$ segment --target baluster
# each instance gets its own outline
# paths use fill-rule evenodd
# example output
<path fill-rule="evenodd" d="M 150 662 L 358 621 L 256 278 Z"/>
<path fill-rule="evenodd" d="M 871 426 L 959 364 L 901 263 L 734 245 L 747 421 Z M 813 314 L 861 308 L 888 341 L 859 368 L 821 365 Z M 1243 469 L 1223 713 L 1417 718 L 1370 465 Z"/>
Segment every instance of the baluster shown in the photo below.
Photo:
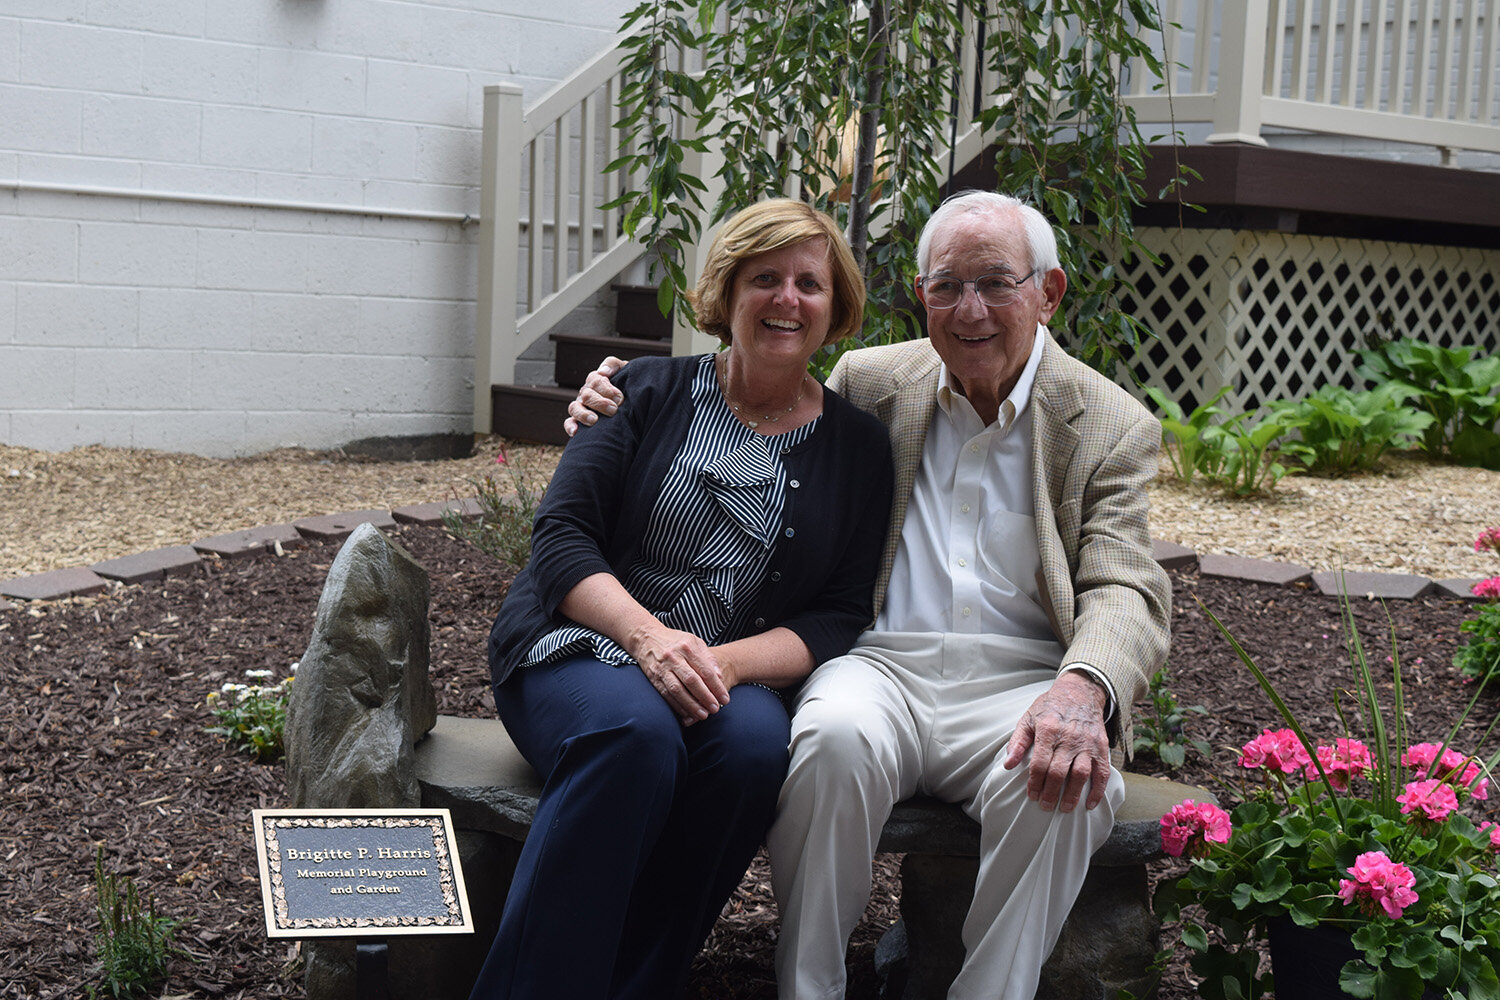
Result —
<path fill-rule="evenodd" d="M 1335 0 L 1323 0 L 1321 7 L 1320 20 L 1317 31 L 1317 64 L 1313 90 L 1313 100 L 1320 104 L 1330 104 L 1332 99 L 1332 83 L 1335 73 L 1335 57 L 1338 28 L 1337 6 Z"/>
<path fill-rule="evenodd" d="M 1283 96 L 1282 74 L 1286 59 L 1287 41 L 1285 0 L 1269 0 L 1267 48 L 1264 75 L 1266 96 L 1278 97 Z"/>
<path fill-rule="evenodd" d="M 1358 73 L 1361 47 L 1363 0 L 1346 0 L 1346 9 L 1344 23 L 1343 63 L 1340 78 L 1340 103 L 1347 107 L 1356 107 Z"/>
<path fill-rule="evenodd" d="M 597 119 L 599 110 L 596 106 L 597 92 L 585 96 L 580 106 L 580 133 L 579 156 L 580 181 L 577 213 L 579 221 L 577 262 L 576 271 L 580 273 L 587 269 L 595 255 L 593 224 L 596 208 L 595 194 L 597 173 L 596 162 Z"/>
<path fill-rule="evenodd" d="M 1191 68 L 1192 90 L 1196 93 L 1206 93 L 1209 88 L 1209 74 L 1213 64 L 1212 50 L 1213 36 L 1213 17 L 1215 5 L 1207 0 L 1199 0 L 1197 7 L 1197 15 L 1195 31 L 1195 53 Z"/>
<path fill-rule="evenodd" d="M 1412 101 L 1409 111 L 1413 114 L 1424 117 L 1428 115 L 1428 96 L 1430 52 L 1432 41 L 1432 23 L 1435 3 L 1431 0 L 1417 0 L 1417 12 L 1418 22 L 1416 36 L 1416 49 L 1413 62 L 1412 87 Z"/>
<path fill-rule="evenodd" d="M 1364 93 L 1361 106 L 1370 110 L 1381 110 L 1381 74 L 1388 61 L 1385 52 L 1386 30 L 1385 0 L 1372 0 L 1369 15 L 1369 30 L 1367 34 Z"/>
<path fill-rule="evenodd" d="M 544 242 L 544 171 L 544 133 L 538 133 L 526 146 L 529 192 L 529 217 L 526 242 L 528 257 L 525 309 L 528 313 L 535 310 L 542 296 Z"/>
<path fill-rule="evenodd" d="M 613 75 L 604 83 L 603 112 L 606 116 L 605 126 L 602 131 L 602 163 L 605 167 L 623 154 L 618 138 L 619 130 L 613 128 L 619 90 L 619 75 Z M 605 170 L 600 178 L 602 203 L 607 204 L 620 195 L 621 189 L 618 171 Z M 599 215 L 605 249 L 612 247 L 616 238 L 616 210 L 605 208 L 600 211 Z"/>
<path fill-rule="evenodd" d="M 571 190 L 571 112 L 564 112 L 558 119 L 554 127 L 555 155 L 553 177 L 553 246 L 551 291 L 555 293 L 563 287 L 567 277 L 570 221 L 569 198 Z"/>
<path fill-rule="evenodd" d="M 1481 67 L 1479 89 L 1480 97 L 1476 115 L 1477 122 L 1492 124 L 1495 107 L 1495 75 L 1500 58 L 1500 31 L 1496 28 L 1500 19 L 1500 3 L 1491 0 L 1484 16 L 1484 39 L 1480 50 L 1483 60 Z M 1478 30 L 1477 24 L 1472 30 L 1477 34 Z"/>
<path fill-rule="evenodd" d="M 1452 68 L 1455 40 L 1455 25 L 1457 18 L 1457 0 L 1446 0 L 1439 12 L 1440 21 L 1436 71 L 1434 79 L 1434 107 L 1433 116 L 1440 119 L 1449 118 L 1452 101 Z"/>
<path fill-rule="evenodd" d="M 1466 0 L 1464 12 L 1457 30 L 1459 64 L 1455 102 L 1450 117 L 1463 121 L 1474 121 L 1471 110 L 1473 104 L 1475 71 L 1474 58 L 1474 46 L 1479 36 L 1478 10 L 1482 5 L 1482 0 Z"/>
<path fill-rule="evenodd" d="M 1397 0 L 1392 19 L 1392 37 L 1387 110 L 1394 113 L 1406 113 L 1415 104 L 1415 97 L 1409 93 L 1407 84 L 1408 50 L 1412 15 L 1411 6 L 1412 0 Z M 1411 88 L 1415 91 L 1415 82 Z"/>
<path fill-rule="evenodd" d="M 1291 78 L 1291 89 L 1288 95 L 1293 100 L 1305 100 L 1308 96 L 1308 84 L 1311 38 L 1311 25 L 1310 0 L 1297 4 L 1295 8 L 1292 47 Z"/>

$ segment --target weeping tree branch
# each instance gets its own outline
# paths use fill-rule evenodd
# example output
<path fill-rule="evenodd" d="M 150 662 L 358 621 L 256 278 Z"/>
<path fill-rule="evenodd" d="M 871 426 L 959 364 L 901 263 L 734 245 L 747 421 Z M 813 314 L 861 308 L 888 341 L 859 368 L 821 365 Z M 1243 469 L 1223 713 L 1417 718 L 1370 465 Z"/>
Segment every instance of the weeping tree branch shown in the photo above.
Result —
<path fill-rule="evenodd" d="M 1119 307 L 1118 259 L 1146 252 L 1134 237 L 1130 209 L 1143 199 L 1145 141 L 1120 96 L 1119 68 L 1133 63 L 1160 77 L 1164 66 L 1152 43 L 1160 26 L 1154 0 L 879 0 L 799 4 L 786 0 L 644 0 L 624 21 L 636 37 L 627 41 L 619 124 L 630 151 L 612 166 L 646 180 L 616 200 L 626 231 L 661 250 L 661 303 L 682 305 L 688 277 L 678 262 L 706 224 L 762 198 L 791 192 L 844 224 L 870 290 L 862 343 L 884 343 L 921 335 L 920 323 L 900 294 L 914 276 L 916 227 L 932 212 L 951 176 L 950 137 L 978 125 L 997 155 L 993 189 L 1023 197 L 1056 222 L 1071 291 L 1057 331 L 1075 354 L 1104 369 L 1151 333 Z M 711 144 L 724 151 L 716 176 L 726 193 L 709 209 L 701 205 L 704 182 L 683 169 L 684 152 Z M 973 53 L 991 82 L 977 117 L 957 99 L 964 87 L 964 57 Z M 661 54 L 681 49 L 701 53 L 701 73 L 675 72 Z M 683 121 L 691 122 L 693 141 L 677 139 Z M 818 362 L 831 368 L 832 350 Z"/>

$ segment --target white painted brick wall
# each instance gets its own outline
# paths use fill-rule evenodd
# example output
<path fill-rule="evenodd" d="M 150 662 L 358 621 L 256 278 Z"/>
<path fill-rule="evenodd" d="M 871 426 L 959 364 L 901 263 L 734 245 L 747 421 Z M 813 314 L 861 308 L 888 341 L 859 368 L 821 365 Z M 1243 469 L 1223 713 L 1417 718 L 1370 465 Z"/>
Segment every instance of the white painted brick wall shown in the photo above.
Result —
<path fill-rule="evenodd" d="M 0 7 L 0 441 L 54 451 L 91 443 L 230 455 L 289 445 L 329 448 L 357 438 L 469 431 L 477 266 L 476 231 L 448 216 L 477 215 L 482 87 L 491 82 L 518 82 L 533 100 L 609 42 L 630 0 L 587 0 L 549 7 L 522 0 L 234 0 L 6 0 Z M 439 216 L 413 219 L 378 214 L 381 209 Z"/>

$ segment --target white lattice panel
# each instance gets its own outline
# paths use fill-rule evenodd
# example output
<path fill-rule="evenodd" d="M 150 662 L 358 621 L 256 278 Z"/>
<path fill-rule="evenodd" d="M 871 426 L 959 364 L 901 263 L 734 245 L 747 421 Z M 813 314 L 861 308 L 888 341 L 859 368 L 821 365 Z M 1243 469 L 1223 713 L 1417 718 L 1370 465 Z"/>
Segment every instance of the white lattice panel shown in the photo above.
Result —
<path fill-rule="evenodd" d="M 1137 236 L 1163 260 L 1159 267 L 1144 259 L 1125 266 L 1138 291 L 1122 303 L 1160 337 L 1144 344 L 1129 364 L 1142 384 L 1158 386 L 1190 410 L 1227 384 L 1233 387 L 1221 405 L 1231 412 L 1253 408 L 1271 400 L 1302 397 L 1329 382 L 1360 389 L 1358 350 L 1374 338 L 1417 337 L 1447 348 L 1466 346 L 1481 354 L 1500 353 L 1500 251 L 1295 235 L 1260 231 L 1142 229 Z"/>

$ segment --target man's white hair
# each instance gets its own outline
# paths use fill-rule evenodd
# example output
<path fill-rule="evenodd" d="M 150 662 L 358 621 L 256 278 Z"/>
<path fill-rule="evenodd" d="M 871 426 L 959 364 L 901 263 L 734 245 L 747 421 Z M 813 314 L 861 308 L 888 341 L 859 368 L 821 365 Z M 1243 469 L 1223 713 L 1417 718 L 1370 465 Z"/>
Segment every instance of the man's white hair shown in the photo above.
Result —
<path fill-rule="evenodd" d="M 930 216 L 920 235 L 917 251 L 918 274 L 927 276 L 932 240 L 937 232 L 959 214 L 990 214 L 999 215 L 1019 212 L 1024 229 L 1034 272 L 1033 280 L 1038 284 L 1046 273 L 1059 267 L 1055 232 L 1046 217 L 1038 210 L 1017 198 L 996 192 L 972 190 L 950 196 Z"/>

